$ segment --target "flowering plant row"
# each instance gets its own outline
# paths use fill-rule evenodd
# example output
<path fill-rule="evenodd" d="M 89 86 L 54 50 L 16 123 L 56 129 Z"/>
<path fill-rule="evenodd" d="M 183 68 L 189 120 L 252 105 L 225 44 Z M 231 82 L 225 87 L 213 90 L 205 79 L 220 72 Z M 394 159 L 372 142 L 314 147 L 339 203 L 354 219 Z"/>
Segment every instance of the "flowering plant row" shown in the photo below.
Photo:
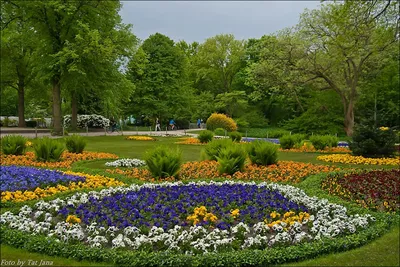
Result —
<path fill-rule="evenodd" d="M 201 145 L 205 145 L 205 143 L 201 143 L 198 138 L 190 137 L 186 137 L 182 138 L 178 138 L 181 140 L 175 143 L 178 144 L 190 144 Z"/>
<path fill-rule="evenodd" d="M 138 167 L 145 166 L 146 164 L 146 162 L 142 160 L 138 159 L 133 159 L 126 158 L 122 159 L 119 159 L 115 161 L 111 162 L 106 162 L 105 165 L 109 167 Z"/>
<path fill-rule="evenodd" d="M 60 184 L 53 185 L 51 186 L 47 183 L 39 184 L 33 191 L 33 187 L 31 190 L 14 190 L 21 184 L 25 184 L 29 182 L 30 176 L 24 176 L 19 178 L 20 183 L 13 187 L 12 191 L 1 191 L 1 202 L 21 202 L 30 200 L 39 199 L 46 197 L 51 196 L 58 193 L 68 191 L 74 191 L 82 189 L 92 189 L 105 187 L 121 186 L 125 184 L 113 178 L 109 178 L 99 175 L 92 175 L 81 173 L 77 173 L 68 171 L 63 173 L 66 177 L 70 178 L 70 182 L 64 185 Z M 45 174 L 49 174 L 47 170 L 37 170 L 37 173 L 43 172 Z M 77 177 L 76 179 L 71 177 Z"/>
<path fill-rule="evenodd" d="M 302 152 L 302 153 L 306 152 L 317 153 L 315 152 L 322 153 L 351 153 L 351 150 L 347 147 L 326 147 L 326 149 L 322 150 L 318 150 L 311 144 L 309 144 L 305 143 L 304 145 L 298 148 L 286 149 L 279 149 L 280 151 L 287 152 Z"/>
<path fill-rule="evenodd" d="M 1 185 L 0 187 L 2 192 L 7 191 L 15 191 L 20 190 L 22 191 L 34 189 L 37 187 L 51 186 L 68 184 L 70 182 L 82 182 L 86 179 L 83 177 L 72 175 L 67 175 L 62 172 L 53 170 L 49 170 L 37 169 L 29 167 L 5 166 L 0 166 L 1 180 Z"/>
<path fill-rule="evenodd" d="M 91 152 L 85 151 L 79 154 L 67 152 L 65 151 L 61 156 L 61 161 L 55 162 L 40 162 L 35 160 L 35 156 L 33 152 L 28 152 L 24 155 L 19 156 L 11 155 L 0 155 L 0 165 L 12 165 L 41 167 L 50 168 L 70 168 L 73 163 L 79 161 L 85 160 L 100 159 L 115 159 L 119 157 L 114 154 L 109 153 L 97 152 Z"/>
<path fill-rule="evenodd" d="M 156 141 L 156 139 L 152 137 L 148 136 L 127 136 L 126 139 L 129 140 L 144 141 Z"/>
<path fill-rule="evenodd" d="M 354 164 L 377 165 L 399 165 L 400 163 L 400 159 L 399 157 L 393 158 L 366 158 L 362 156 L 353 156 L 349 154 L 331 154 L 333 155 L 328 155 L 318 156 L 317 159 L 322 161 L 335 163 Z"/>
<path fill-rule="evenodd" d="M 380 170 L 375 171 L 347 174 L 340 174 L 330 175 L 322 184 L 322 188 L 330 193 L 330 194 L 337 195 L 345 199 L 353 201 L 358 203 L 364 207 L 376 210 L 390 212 L 400 212 L 400 206 L 399 199 L 400 191 L 399 186 L 400 180 L 400 170 Z"/>
<path fill-rule="evenodd" d="M 323 172 L 339 171 L 338 167 L 325 165 L 317 165 L 306 163 L 287 161 L 280 161 L 275 165 L 264 166 L 250 165 L 246 165 L 244 172 L 237 172 L 232 175 L 221 175 L 218 171 L 218 162 L 214 161 L 204 161 L 196 162 L 188 162 L 183 164 L 179 173 L 179 179 L 183 180 L 202 179 L 210 179 L 222 177 L 235 180 L 250 180 L 293 183 L 298 183 L 308 176 Z M 148 170 L 135 169 L 125 170 L 115 169 L 117 170 L 106 170 L 107 172 L 120 174 L 139 179 L 143 181 L 148 181 L 153 182 L 154 180 Z M 163 180 L 170 181 L 174 181 L 174 177 L 170 177 Z"/>
<path fill-rule="evenodd" d="M 94 114 L 90 114 L 92 115 L 78 115 L 77 118 L 77 127 L 82 128 L 91 127 L 100 128 L 104 128 L 110 125 L 110 120 L 100 115 Z M 69 127 L 71 124 L 71 115 L 65 115 L 64 118 L 63 123 L 65 127 Z"/>
<path fill-rule="evenodd" d="M 64 200 L 58 199 L 47 202 L 41 201 L 35 204 L 33 209 L 27 206 L 22 207 L 18 214 L 7 212 L 1 215 L 0 223 L 14 229 L 32 234 L 43 234 L 54 237 L 63 242 L 82 242 L 93 247 L 125 248 L 144 251 L 166 251 L 190 254 L 241 250 L 246 248 L 261 249 L 282 245 L 287 246 L 320 239 L 324 237 L 333 238 L 353 233 L 358 229 L 367 227 L 375 219 L 370 215 L 348 215 L 346 208 L 315 197 L 309 197 L 300 189 L 286 185 L 271 184 L 239 183 L 229 181 L 222 183 L 172 183 L 135 185 L 105 189 L 99 192 L 79 193 Z"/>

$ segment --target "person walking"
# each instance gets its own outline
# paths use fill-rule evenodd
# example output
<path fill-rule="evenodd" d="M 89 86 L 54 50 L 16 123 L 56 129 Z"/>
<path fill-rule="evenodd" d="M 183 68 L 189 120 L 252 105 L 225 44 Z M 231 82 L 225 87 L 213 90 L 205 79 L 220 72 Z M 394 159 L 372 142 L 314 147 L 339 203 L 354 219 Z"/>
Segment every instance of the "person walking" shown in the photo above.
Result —
<path fill-rule="evenodd" d="M 159 118 L 156 119 L 156 124 L 155 131 L 161 131 L 160 122 Z"/>
<path fill-rule="evenodd" d="M 197 121 L 197 124 L 198 128 L 201 128 L 201 121 L 200 117 Z"/>
<path fill-rule="evenodd" d="M 169 123 L 172 131 L 173 130 L 175 129 L 175 123 L 174 119 L 171 119 Z"/>

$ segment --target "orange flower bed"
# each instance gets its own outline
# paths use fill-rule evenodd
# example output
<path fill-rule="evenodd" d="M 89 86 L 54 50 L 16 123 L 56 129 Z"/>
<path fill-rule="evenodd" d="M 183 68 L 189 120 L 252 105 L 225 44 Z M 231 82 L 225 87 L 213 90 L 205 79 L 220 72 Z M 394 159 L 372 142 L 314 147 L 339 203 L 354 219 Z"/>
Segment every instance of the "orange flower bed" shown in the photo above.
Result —
<path fill-rule="evenodd" d="M 205 143 L 201 143 L 197 138 L 190 137 L 188 138 L 179 138 L 179 139 L 183 140 L 175 143 L 177 144 L 190 144 L 201 145 L 205 145 Z"/>
<path fill-rule="evenodd" d="M 303 145 L 303 146 L 299 148 L 285 149 L 279 149 L 279 151 L 286 152 L 306 152 L 317 153 L 315 152 L 322 153 L 351 153 L 351 151 L 349 148 L 345 147 L 336 147 L 328 148 L 324 150 L 317 150 L 311 145 Z"/>
<path fill-rule="evenodd" d="M 115 159 L 119 157 L 114 154 L 109 153 L 97 152 L 91 152 L 85 151 L 81 154 L 77 154 L 68 152 L 64 152 L 62 155 L 62 161 L 56 162 L 40 162 L 35 160 L 35 156 L 33 152 L 28 152 L 24 155 L 19 156 L 11 155 L 0 155 L 1 165 L 7 165 L 30 166 L 38 167 L 55 168 L 70 168 L 73 163 L 77 161 L 85 160 L 100 159 Z"/>
<path fill-rule="evenodd" d="M 179 180 L 208 179 L 212 179 L 220 177 L 237 180 L 251 180 L 276 182 L 291 183 L 298 183 L 308 176 L 324 172 L 329 172 L 341 170 L 338 168 L 333 166 L 323 165 L 316 165 L 308 163 L 295 162 L 291 161 L 281 161 L 276 165 L 264 166 L 250 165 L 246 165 L 244 172 L 237 172 L 232 175 L 221 175 L 218 171 L 218 162 L 214 161 L 203 161 L 199 162 L 188 162 L 182 165 L 179 175 Z M 107 172 L 120 174 L 124 175 L 145 181 L 154 181 L 149 171 L 145 169 L 135 169 L 123 170 L 119 169 L 113 170 L 107 170 Z M 164 179 L 161 181 L 170 181 L 175 179 L 171 176 L 170 178 Z"/>

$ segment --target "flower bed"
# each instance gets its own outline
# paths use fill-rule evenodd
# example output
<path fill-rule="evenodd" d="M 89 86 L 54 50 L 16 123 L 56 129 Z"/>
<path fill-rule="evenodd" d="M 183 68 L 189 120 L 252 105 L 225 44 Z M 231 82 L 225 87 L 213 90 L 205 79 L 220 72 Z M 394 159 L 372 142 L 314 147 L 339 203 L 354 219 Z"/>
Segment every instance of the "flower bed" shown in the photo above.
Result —
<path fill-rule="evenodd" d="M 306 152 L 313 153 L 351 153 L 351 150 L 347 147 L 333 147 L 327 148 L 324 150 L 317 150 L 311 145 L 304 145 L 299 148 L 285 149 L 279 149 L 279 151 L 286 152 L 295 152 L 308 153 Z"/>
<path fill-rule="evenodd" d="M 207 143 L 201 143 L 198 138 L 190 137 L 187 137 L 183 138 L 179 138 L 181 141 L 176 142 L 176 144 L 187 144 L 200 145 L 204 145 Z"/>
<path fill-rule="evenodd" d="M 365 158 L 361 156 L 354 156 L 347 154 L 331 154 L 333 155 L 328 155 L 318 156 L 317 159 L 322 161 L 335 163 L 354 164 L 377 165 L 399 165 L 400 163 L 400 157 L 392 158 Z"/>
<path fill-rule="evenodd" d="M 11 155 L 0 155 L 0 165 L 10 165 L 29 166 L 51 168 L 70 168 L 73 163 L 77 161 L 85 160 L 100 159 L 115 159 L 119 157 L 114 154 L 108 153 L 92 152 L 84 151 L 83 153 L 79 154 L 67 152 L 63 152 L 62 157 L 61 155 L 62 160 L 58 162 L 40 162 L 35 160 L 35 156 L 33 152 L 28 152 L 24 155 L 19 156 Z"/>
<path fill-rule="evenodd" d="M 122 248 L 145 252 L 166 251 L 177 253 L 199 254 L 211 252 L 225 252 L 246 249 L 263 249 L 271 247 L 289 246 L 318 240 L 324 237 L 335 238 L 354 233 L 363 228 L 367 228 L 374 219 L 371 215 L 348 215 L 344 207 L 313 197 L 309 197 L 300 189 L 286 185 L 225 182 L 221 183 L 174 183 L 135 185 L 106 189 L 99 192 L 79 193 L 65 200 L 57 199 L 48 202 L 40 201 L 32 208 L 23 206 L 18 214 L 7 212 L 1 215 L 0 223 L 10 228 L 32 234 L 43 234 L 56 238 L 64 243 L 81 242 L 93 247 Z"/>
<path fill-rule="evenodd" d="M 92 189 L 104 187 L 111 187 L 124 185 L 124 183 L 113 178 L 109 178 L 99 175 L 91 175 L 80 173 L 76 173 L 68 171 L 63 173 L 61 172 L 53 172 L 62 177 L 57 180 L 62 182 L 55 183 L 54 175 L 52 171 L 40 169 L 35 171 L 34 174 L 39 176 L 34 178 L 30 177 L 30 174 L 33 174 L 33 171 L 30 172 L 26 169 L 26 175 L 19 177 L 17 181 L 13 183 L 12 182 L 8 183 L 8 190 L 3 190 L 3 186 L 2 184 L 1 201 L 2 203 L 7 202 L 20 202 L 42 198 L 56 194 L 60 192 L 80 190 L 81 189 Z M 26 190 L 26 184 L 32 180 L 38 182 L 44 180 L 44 183 L 35 183 L 39 185 L 34 189 L 32 181 L 30 184 L 30 190 Z M 18 170 L 13 173 L 18 174 L 22 170 Z M 53 181 L 50 183 L 47 181 Z M 2 178 L 3 180 L 3 173 Z"/>
<path fill-rule="evenodd" d="M 400 191 L 399 187 L 400 181 L 400 170 L 391 170 L 389 171 L 374 171 L 349 174 L 338 174 L 329 176 L 322 184 L 322 189 L 328 191 L 330 194 L 337 195 L 345 199 L 356 202 L 365 207 L 375 210 L 390 212 L 400 212 L 400 206 L 399 199 Z"/>
<path fill-rule="evenodd" d="M 0 166 L 1 180 L 1 192 L 8 191 L 15 191 L 20 190 L 22 191 L 34 189 L 38 187 L 53 186 L 58 185 L 64 185 L 70 182 L 84 182 L 85 178 L 80 176 L 72 175 L 67 175 L 62 172 L 53 170 L 49 170 L 37 169 L 29 167 L 5 166 Z"/>
<path fill-rule="evenodd" d="M 142 160 L 138 159 L 131 159 L 127 158 L 125 159 L 119 159 L 115 161 L 105 163 L 106 166 L 111 167 L 138 167 L 145 166 L 146 164 L 146 162 Z"/>
<path fill-rule="evenodd" d="M 223 177 L 227 179 L 240 180 L 269 181 L 273 182 L 298 183 L 308 176 L 323 172 L 330 172 L 340 170 L 336 166 L 316 165 L 308 163 L 304 163 L 288 161 L 279 161 L 277 165 L 264 166 L 250 165 L 246 165 L 244 172 L 237 172 L 232 175 L 221 175 L 218 171 L 218 162 L 214 161 L 204 161 L 196 162 L 188 162 L 183 164 L 179 173 L 179 180 L 206 179 L 213 179 Z M 120 174 L 139 179 L 143 181 L 154 181 L 149 171 L 136 169 L 128 170 L 118 170 L 106 170 L 107 172 Z M 174 177 L 170 177 L 164 180 L 173 181 Z"/>
<path fill-rule="evenodd" d="M 129 140 L 144 141 L 156 141 L 156 139 L 152 137 L 146 136 L 127 136 L 126 139 Z"/>

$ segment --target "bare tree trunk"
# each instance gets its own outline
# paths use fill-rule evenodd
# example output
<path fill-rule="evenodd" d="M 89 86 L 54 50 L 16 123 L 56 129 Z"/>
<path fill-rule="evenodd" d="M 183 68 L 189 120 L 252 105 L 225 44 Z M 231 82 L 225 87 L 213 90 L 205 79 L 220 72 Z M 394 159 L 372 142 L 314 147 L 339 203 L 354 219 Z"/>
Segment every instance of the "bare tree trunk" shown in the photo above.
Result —
<path fill-rule="evenodd" d="M 72 92 L 71 108 L 72 112 L 71 117 L 71 127 L 74 131 L 75 130 L 77 129 L 77 125 L 78 107 L 77 95 L 75 91 Z"/>
<path fill-rule="evenodd" d="M 353 135 L 354 121 L 354 104 L 353 100 L 350 100 L 349 103 L 344 105 L 345 118 L 344 121 L 344 129 L 348 137 Z"/>
<path fill-rule="evenodd" d="M 24 110 L 25 112 L 24 103 L 24 82 L 20 80 L 18 84 L 18 116 L 19 120 L 18 127 L 24 127 L 26 126 L 25 121 Z"/>
<path fill-rule="evenodd" d="M 53 100 L 53 124 L 54 122 L 53 129 L 53 135 L 62 135 L 62 125 L 61 118 L 62 114 L 61 107 L 61 88 L 60 79 L 58 76 L 54 76 L 56 77 L 53 77 L 53 86 L 52 90 Z"/>

